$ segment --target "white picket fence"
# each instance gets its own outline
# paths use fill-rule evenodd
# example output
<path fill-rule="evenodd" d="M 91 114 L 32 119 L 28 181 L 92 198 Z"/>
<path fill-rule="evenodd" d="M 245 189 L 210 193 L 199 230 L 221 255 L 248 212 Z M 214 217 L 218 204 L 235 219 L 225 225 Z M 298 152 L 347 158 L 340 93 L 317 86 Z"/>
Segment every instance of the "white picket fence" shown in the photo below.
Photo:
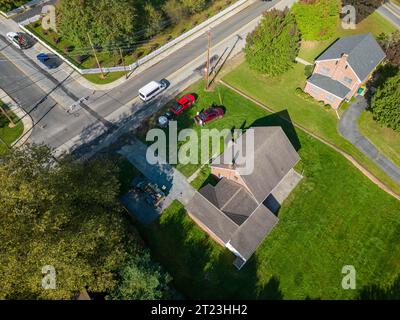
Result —
<path fill-rule="evenodd" d="M 171 41 L 130 65 L 125 67 L 121 66 L 105 68 L 102 68 L 103 72 L 109 73 L 125 71 L 125 69 L 130 71 L 134 70 L 145 63 L 153 59 L 196 33 L 204 29 L 224 16 L 241 6 L 249 0 L 238 0 L 237 2 L 195 27 Z M 38 15 L 20 23 L 20 28 L 33 37 L 49 50 L 60 57 L 65 62 L 81 74 L 96 74 L 101 72 L 100 68 L 82 69 L 78 67 L 48 44 L 26 28 L 26 26 L 40 19 L 40 15 Z"/>

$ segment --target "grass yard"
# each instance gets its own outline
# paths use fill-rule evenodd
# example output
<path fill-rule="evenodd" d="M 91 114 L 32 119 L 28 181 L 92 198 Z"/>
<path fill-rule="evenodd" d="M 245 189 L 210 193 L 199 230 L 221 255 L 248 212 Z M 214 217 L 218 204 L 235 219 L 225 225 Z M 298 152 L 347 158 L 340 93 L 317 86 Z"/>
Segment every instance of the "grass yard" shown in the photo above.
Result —
<path fill-rule="evenodd" d="M 335 145 L 351 155 L 380 180 L 397 193 L 400 194 L 400 186 L 384 173 L 374 162 L 369 159 L 356 148 L 344 139 L 338 132 L 338 120 L 335 112 L 331 109 L 326 109 L 316 102 L 304 99 L 296 94 L 295 89 L 299 87 L 303 88 L 305 84 L 304 66 L 300 64 L 295 64 L 293 68 L 283 75 L 275 78 L 269 78 L 259 74 L 250 70 L 246 62 L 243 62 L 223 77 L 223 80 L 277 112 L 284 110 L 288 110 L 291 118 L 294 122 L 302 126 L 313 133 Z"/>
<path fill-rule="evenodd" d="M 8 127 L 9 122 L 7 118 L 0 112 L 0 153 L 4 153 L 8 148 L 7 145 L 8 147 L 9 146 L 21 136 L 23 132 L 23 125 L 16 115 L 9 111 L 6 111 L 16 124 L 15 127 L 11 128 Z M 0 100 L 0 104 L 4 106 Z M 6 145 L 4 143 L 8 144 Z"/>
<path fill-rule="evenodd" d="M 307 41 L 303 42 L 298 56 L 310 62 L 312 62 L 328 47 L 340 37 L 352 35 L 356 34 L 371 33 L 376 37 L 383 32 L 388 34 L 397 31 L 396 27 L 388 21 L 378 13 L 375 12 L 367 18 L 362 21 L 358 24 L 356 29 L 352 30 L 347 29 L 343 29 L 340 22 L 338 22 L 336 35 L 330 39 L 325 41 Z"/>
<path fill-rule="evenodd" d="M 399 202 L 375 186 L 343 157 L 332 149 L 300 130 L 296 130 L 279 116 L 270 113 L 226 88 L 219 87 L 227 112 L 226 121 L 218 121 L 213 124 L 216 128 L 222 129 L 243 124 L 247 127 L 254 125 L 281 125 L 298 151 L 302 159 L 297 168 L 305 177 L 281 208 L 280 222 L 241 271 L 237 271 L 232 264 L 234 257 L 230 252 L 216 244 L 192 222 L 181 205 L 176 202 L 164 212 L 160 219 L 150 226 L 139 226 L 140 233 L 150 248 L 154 258 L 164 265 L 173 278 L 175 287 L 188 298 L 199 299 L 255 298 L 278 299 L 355 299 L 361 297 L 368 297 L 371 287 L 377 287 L 383 297 L 399 275 L 400 257 L 400 209 Z M 341 289 L 342 267 L 349 264 L 355 266 L 357 273 L 357 290 L 345 290 Z M 201 93 L 199 103 L 217 98 L 217 93 Z M 195 184 L 200 187 L 207 175 L 207 169 L 203 170 Z M 290 118 L 292 111 L 288 110 Z"/>
<path fill-rule="evenodd" d="M 371 112 L 365 111 L 361 116 L 359 120 L 359 128 L 363 135 L 364 135 L 385 155 L 390 159 L 398 166 L 400 166 L 400 133 L 396 132 L 390 128 L 382 127 L 374 120 Z"/>

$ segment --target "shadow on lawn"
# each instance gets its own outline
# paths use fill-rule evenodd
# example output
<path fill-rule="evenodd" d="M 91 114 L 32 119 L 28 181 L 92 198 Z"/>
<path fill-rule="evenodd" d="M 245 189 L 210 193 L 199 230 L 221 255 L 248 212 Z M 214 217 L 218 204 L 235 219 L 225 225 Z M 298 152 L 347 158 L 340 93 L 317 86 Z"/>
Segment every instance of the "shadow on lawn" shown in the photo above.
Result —
<path fill-rule="evenodd" d="M 283 130 L 289 139 L 296 151 L 299 151 L 301 148 L 301 144 L 289 114 L 287 110 L 282 111 L 278 112 L 259 119 L 254 122 L 250 127 L 273 126 L 280 126 Z"/>
<path fill-rule="evenodd" d="M 359 295 L 359 299 L 362 300 L 399 300 L 400 298 L 400 276 L 398 276 L 394 282 L 387 288 L 382 288 L 376 285 L 369 286 L 362 289 Z"/>
<path fill-rule="evenodd" d="M 145 241 L 150 248 L 154 259 L 158 260 L 173 277 L 173 285 L 185 298 L 196 299 L 283 299 L 282 293 L 279 289 L 279 279 L 271 278 L 268 283 L 260 287 L 258 276 L 257 260 L 253 258 L 239 271 L 233 266 L 234 256 L 231 252 L 212 241 L 205 233 L 201 232 L 187 214 L 186 210 L 182 206 L 175 203 L 173 210 L 164 212 L 161 218 L 148 227 L 138 226 Z"/>

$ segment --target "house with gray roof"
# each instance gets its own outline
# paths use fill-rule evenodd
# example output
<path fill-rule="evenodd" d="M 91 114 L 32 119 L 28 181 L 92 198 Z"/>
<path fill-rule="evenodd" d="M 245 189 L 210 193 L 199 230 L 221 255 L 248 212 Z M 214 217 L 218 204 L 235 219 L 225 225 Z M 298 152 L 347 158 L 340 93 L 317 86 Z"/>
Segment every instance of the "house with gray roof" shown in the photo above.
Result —
<path fill-rule="evenodd" d="M 316 99 L 330 105 L 336 110 L 344 99 L 348 101 L 356 94 L 365 94 L 365 84 L 370 78 L 375 70 L 385 58 L 385 53 L 374 38 L 372 34 L 362 34 L 342 38 L 337 41 L 316 59 L 313 74 L 307 81 L 306 86 L 304 91 L 308 93 Z"/>
<path fill-rule="evenodd" d="M 239 144 L 233 143 L 220 155 L 211 162 L 211 173 L 220 180 L 215 186 L 209 184 L 200 189 L 186 207 L 189 214 L 195 222 L 217 242 L 230 250 L 236 255 L 235 266 L 240 269 L 250 258 L 261 243 L 278 222 L 276 202 L 281 204 L 302 178 L 293 168 L 301 159 L 281 127 L 252 127 L 243 135 L 241 149 L 246 150 L 249 143 L 254 143 L 253 153 L 247 154 L 238 151 Z M 250 161 L 253 169 L 249 172 L 241 169 L 248 166 Z M 253 133 L 252 139 L 248 139 L 249 130 Z M 233 153 L 236 157 L 230 157 Z"/>

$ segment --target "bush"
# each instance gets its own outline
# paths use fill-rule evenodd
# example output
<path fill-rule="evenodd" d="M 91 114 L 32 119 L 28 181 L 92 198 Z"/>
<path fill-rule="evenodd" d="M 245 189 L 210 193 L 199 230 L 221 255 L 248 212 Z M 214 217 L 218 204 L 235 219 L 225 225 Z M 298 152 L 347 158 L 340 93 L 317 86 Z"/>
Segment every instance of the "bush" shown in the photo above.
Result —
<path fill-rule="evenodd" d="M 292 10 L 296 18 L 297 23 L 301 32 L 303 40 L 325 40 L 330 38 L 335 34 L 338 21 L 339 21 L 339 2 L 336 0 L 301 0 L 293 5 Z"/>
<path fill-rule="evenodd" d="M 245 51 L 246 59 L 251 69 L 270 76 L 276 76 L 285 72 L 291 68 L 298 53 L 300 45 L 300 35 L 294 17 L 287 8 L 284 12 L 275 9 L 264 13 L 263 17 L 259 25 L 252 33 L 247 36 L 247 42 L 244 51 Z"/>
<path fill-rule="evenodd" d="M 314 66 L 312 65 L 307 65 L 305 68 L 304 75 L 305 73 L 306 78 L 308 78 L 312 75 L 314 68 Z"/>

